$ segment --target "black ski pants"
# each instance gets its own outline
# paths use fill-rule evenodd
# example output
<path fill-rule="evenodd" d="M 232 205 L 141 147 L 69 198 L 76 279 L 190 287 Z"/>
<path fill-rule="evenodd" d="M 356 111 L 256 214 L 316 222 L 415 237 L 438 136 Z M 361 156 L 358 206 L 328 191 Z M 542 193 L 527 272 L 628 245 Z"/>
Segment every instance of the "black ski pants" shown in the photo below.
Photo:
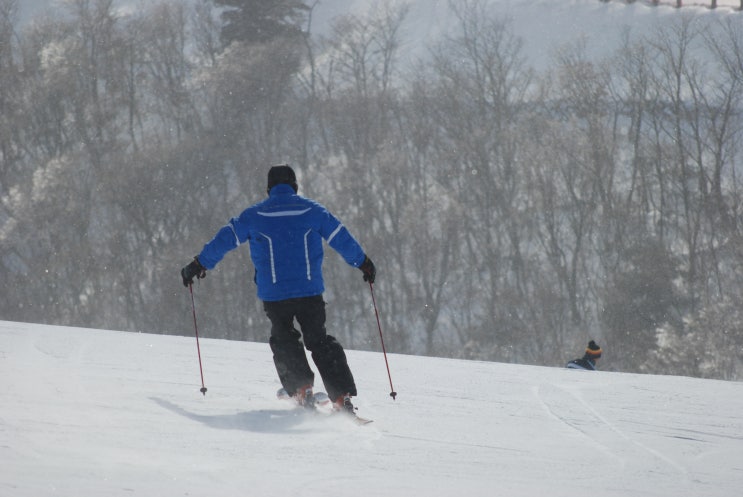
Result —
<path fill-rule="evenodd" d="M 321 377 L 327 393 L 333 402 L 343 394 L 357 395 L 356 386 L 343 349 L 336 339 L 326 333 L 325 324 L 326 318 L 325 303 L 321 295 L 307 297 L 295 298 L 279 301 L 263 301 L 264 310 L 271 322 L 271 334 L 269 342 L 273 355 L 274 363 L 282 386 L 291 395 L 300 387 L 313 383 L 314 374 L 308 362 L 304 347 L 311 352 L 312 358 Z M 295 318 L 299 325 L 301 332 L 294 327 Z"/>

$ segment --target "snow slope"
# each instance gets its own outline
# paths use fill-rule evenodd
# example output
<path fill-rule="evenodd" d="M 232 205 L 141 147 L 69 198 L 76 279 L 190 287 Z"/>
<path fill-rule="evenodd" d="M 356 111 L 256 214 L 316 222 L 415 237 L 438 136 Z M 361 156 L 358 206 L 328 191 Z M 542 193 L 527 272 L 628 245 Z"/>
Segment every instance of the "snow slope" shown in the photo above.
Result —
<path fill-rule="evenodd" d="M 675 496 L 734 497 L 743 487 L 743 383 L 597 372 L 393 355 L 388 356 L 398 400 L 391 400 L 383 358 L 379 353 L 347 351 L 361 394 L 357 399 L 360 412 L 376 421 L 361 428 L 342 418 L 307 415 L 274 398 L 278 386 L 267 344 L 200 339 L 207 393 L 202 396 L 194 338 L 0 322 L 0 496 L 16 497 L 151 496 L 455 496 Z"/>

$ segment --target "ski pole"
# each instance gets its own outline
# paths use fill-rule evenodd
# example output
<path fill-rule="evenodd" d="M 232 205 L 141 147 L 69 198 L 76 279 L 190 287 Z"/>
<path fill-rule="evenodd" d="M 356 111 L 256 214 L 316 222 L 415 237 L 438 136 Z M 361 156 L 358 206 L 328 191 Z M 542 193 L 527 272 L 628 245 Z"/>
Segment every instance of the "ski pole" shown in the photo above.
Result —
<path fill-rule="evenodd" d="M 198 331 L 196 316 L 195 305 L 192 286 L 194 285 L 189 282 L 189 287 L 191 298 L 192 306 L 192 310 L 195 332 L 200 373 L 201 377 L 201 382 L 202 386 L 200 392 L 205 396 L 207 389 L 204 384 L 204 379 L 202 363 L 200 351 Z"/>
<path fill-rule="evenodd" d="M 391 377 L 389 365 L 386 352 L 380 321 L 378 310 L 374 294 L 373 287 L 373 283 L 369 281 L 369 285 L 372 298 L 376 319 L 378 326 L 380 337 L 381 345 L 385 362 L 391 390 L 390 395 L 394 401 L 396 398 L 397 393 L 394 389 Z"/>

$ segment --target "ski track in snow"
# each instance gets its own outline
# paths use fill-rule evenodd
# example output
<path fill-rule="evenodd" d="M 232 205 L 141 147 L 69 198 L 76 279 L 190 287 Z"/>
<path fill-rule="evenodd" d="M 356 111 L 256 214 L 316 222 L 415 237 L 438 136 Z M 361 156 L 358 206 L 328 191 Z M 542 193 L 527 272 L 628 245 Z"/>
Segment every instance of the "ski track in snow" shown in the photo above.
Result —
<path fill-rule="evenodd" d="M 687 474 L 687 469 L 672 458 L 634 439 L 600 414 L 584 399 L 580 392 L 571 391 L 571 389 L 552 384 L 542 384 L 535 388 L 536 394 L 549 413 L 561 422 L 588 438 L 590 442 L 597 444 L 603 452 L 617 459 L 621 464 L 625 472 L 634 473 L 640 471 L 632 467 L 644 468 L 657 466 L 654 458 L 668 465 L 672 471 L 677 473 L 677 478 L 685 478 Z M 662 468 L 658 468 L 658 472 L 663 472 Z"/>

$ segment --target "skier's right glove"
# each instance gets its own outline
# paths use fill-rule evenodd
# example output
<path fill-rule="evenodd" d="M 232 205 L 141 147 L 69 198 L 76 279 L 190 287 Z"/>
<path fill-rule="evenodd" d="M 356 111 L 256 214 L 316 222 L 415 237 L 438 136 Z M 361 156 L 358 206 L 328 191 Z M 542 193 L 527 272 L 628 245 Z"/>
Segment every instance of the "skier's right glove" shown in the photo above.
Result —
<path fill-rule="evenodd" d="M 358 267 L 363 273 L 363 280 L 373 284 L 375 280 L 376 270 L 374 264 L 368 256 L 365 256 L 365 261 Z"/>
<path fill-rule="evenodd" d="M 192 261 L 181 270 L 181 274 L 183 281 L 184 286 L 187 287 L 193 283 L 193 278 L 195 277 L 199 279 L 206 277 L 206 268 L 202 266 L 197 257 L 194 257 L 194 260 Z"/>

